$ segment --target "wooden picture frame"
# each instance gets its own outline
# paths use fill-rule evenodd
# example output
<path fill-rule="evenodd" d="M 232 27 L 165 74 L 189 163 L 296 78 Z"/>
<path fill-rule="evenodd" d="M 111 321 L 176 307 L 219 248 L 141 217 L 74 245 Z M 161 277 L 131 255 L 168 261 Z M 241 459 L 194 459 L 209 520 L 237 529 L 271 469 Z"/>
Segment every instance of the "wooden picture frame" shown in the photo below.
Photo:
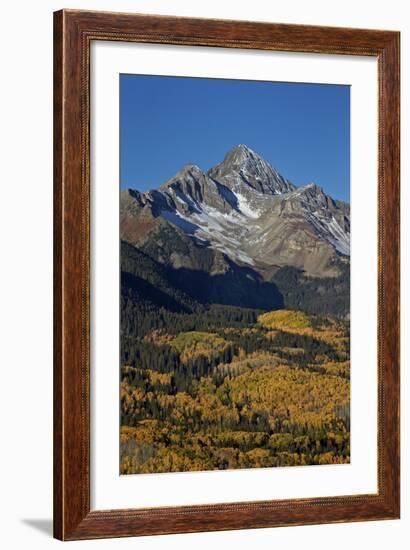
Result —
<path fill-rule="evenodd" d="M 399 66 L 399 32 L 171 17 L 65 10 L 54 13 L 54 367 L 54 536 L 59 539 L 70 540 L 143 535 L 390 519 L 398 518 L 400 509 L 399 402 Z M 90 232 L 89 194 L 90 190 L 89 111 L 90 45 L 93 40 L 157 43 L 166 44 L 366 56 L 377 57 L 379 99 L 378 224 L 378 494 L 334 497 L 122 510 L 90 510 Z"/>

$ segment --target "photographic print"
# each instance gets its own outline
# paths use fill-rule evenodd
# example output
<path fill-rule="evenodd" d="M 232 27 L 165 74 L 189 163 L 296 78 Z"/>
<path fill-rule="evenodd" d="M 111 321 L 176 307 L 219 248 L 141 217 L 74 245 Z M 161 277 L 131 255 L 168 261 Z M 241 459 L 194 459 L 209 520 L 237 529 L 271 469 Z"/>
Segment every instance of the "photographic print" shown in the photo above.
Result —
<path fill-rule="evenodd" d="M 120 247 L 121 279 L 120 474 L 136 474 L 336 464 L 350 463 L 350 86 L 122 74 L 120 78 Z"/>

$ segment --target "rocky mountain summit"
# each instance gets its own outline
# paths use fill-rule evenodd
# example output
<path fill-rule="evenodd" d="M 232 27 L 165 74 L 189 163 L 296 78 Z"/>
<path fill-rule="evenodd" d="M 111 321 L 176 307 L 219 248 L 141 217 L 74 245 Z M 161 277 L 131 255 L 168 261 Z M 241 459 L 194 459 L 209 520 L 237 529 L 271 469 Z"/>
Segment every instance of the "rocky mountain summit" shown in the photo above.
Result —
<path fill-rule="evenodd" d="M 186 165 L 173 177 L 157 189 L 143 193 L 132 189 L 121 191 L 121 239 L 136 247 L 161 264 L 177 269 L 201 270 L 211 275 L 222 275 L 234 269 L 247 270 L 247 277 L 269 281 L 280 268 L 291 267 L 300 270 L 305 276 L 326 278 L 339 276 L 343 267 L 349 264 L 350 250 L 350 208 L 348 204 L 333 199 L 314 183 L 299 187 L 295 186 L 260 156 L 245 145 L 238 145 L 228 152 L 221 163 L 205 172 L 195 165 Z"/>

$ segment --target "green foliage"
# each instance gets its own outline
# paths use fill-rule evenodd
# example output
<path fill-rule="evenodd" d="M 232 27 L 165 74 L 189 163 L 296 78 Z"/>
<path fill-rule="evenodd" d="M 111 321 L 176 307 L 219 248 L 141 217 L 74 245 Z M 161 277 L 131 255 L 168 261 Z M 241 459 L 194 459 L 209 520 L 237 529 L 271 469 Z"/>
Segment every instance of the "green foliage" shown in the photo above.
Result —
<path fill-rule="evenodd" d="M 258 322 L 267 328 L 282 330 L 282 329 L 291 331 L 307 329 L 312 327 L 312 326 L 308 317 L 304 312 L 291 310 L 279 310 L 265 313 L 258 316 Z"/>
<path fill-rule="evenodd" d="M 339 277 L 319 278 L 306 276 L 303 272 L 292 267 L 284 267 L 278 270 L 272 278 L 272 280 L 277 286 L 284 299 L 284 307 L 296 310 L 302 310 L 310 314 L 317 315 L 330 315 L 342 317 L 348 316 L 350 312 L 350 266 L 339 260 L 337 267 L 340 272 Z"/>

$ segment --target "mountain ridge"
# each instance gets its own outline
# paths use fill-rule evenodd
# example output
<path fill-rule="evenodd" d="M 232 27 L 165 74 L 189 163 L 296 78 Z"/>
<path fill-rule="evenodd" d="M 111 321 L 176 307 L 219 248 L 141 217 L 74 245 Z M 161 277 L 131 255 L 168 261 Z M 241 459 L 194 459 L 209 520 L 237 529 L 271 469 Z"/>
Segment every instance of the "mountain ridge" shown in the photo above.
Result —
<path fill-rule="evenodd" d="M 350 208 L 348 204 L 335 200 L 324 192 L 322 188 L 312 182 L 297 188 L 259 155 L 245 145 L 240 144 L 228 151 L 222 162 L 205 172 L 195 164 L 187 164 L 171 178 L 154 190 L 143 192 L 130 189 L 121 192 L 121 237 L 134 246 L 145 246 L 147 239 L 161 238 L 161 234 L 166 226 L 176 240 L 185 240 L 187 247 L 199 247 L 211 249 L 215 255 L 219 254 L 241 266 L 251 267 L 266 279 L 276 269 L 287 266 L 294 267 L 313 277 L 333 277 L 340 274 L 340 270 L 335 269 L 335 256 L 345 263 L 349 261 L 350 251 Z M 180 255 L 169 256 L 161 260 L 161 255 L 154 257 L 160 261 L 169 261 L 173 267 L 194 267 L 187 253 L 185 259 Z M 191 240 L 191 246 L 185 238 Z"/>

